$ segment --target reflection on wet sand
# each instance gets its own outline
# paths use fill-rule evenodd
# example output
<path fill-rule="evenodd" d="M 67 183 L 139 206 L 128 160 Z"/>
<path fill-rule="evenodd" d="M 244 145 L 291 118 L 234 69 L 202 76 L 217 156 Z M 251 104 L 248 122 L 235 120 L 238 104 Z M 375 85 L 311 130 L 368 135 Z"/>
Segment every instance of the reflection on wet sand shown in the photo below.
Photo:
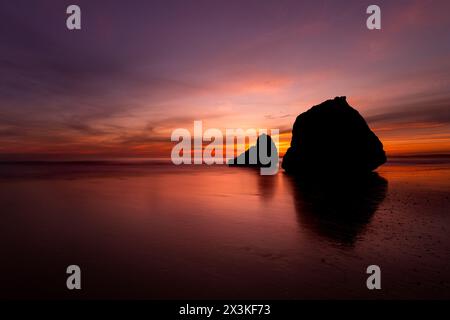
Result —
<path fill-rule="evenodd" d="M 278 186 L 277 184 L 278 180 L 276 174 L 275 176 L 271 175 L 260 175 L 260 168 L 256 167 L 243 167 L 245 166 L 239 167 L 237 166 L 232 169 L 235 169 L 242 174 L 248 176 L 252 181 L 245 181 L 246 185 L 246 189 L 251 189 L 249 186 L 253 184 L 253 180 L 256 181 L 256 186 L 257 194 L 260 200 L 264 202 L 270 202 L 274 197 Z"/>
<path fill-rule="evenodd" d="M 260 195 L 261 200 L 265 202 L 271 201 L 274 197 L 277 186 L 277 177 L 267 175 L 265 176 L 259 176 L 258 181 L 258 191 Z"/>
<path fill-rule="evenodd" d="M 392 165 L 383 167 L 379 173 L 390 182 L 375 174 L 365 183 L 337 180 L 333 183 L 295 179 L 281 172 L 274 176 L 261 176 L 258 169 L 217 166 L 176 166 L 160 163 L 107 163 L 81 163 L 18 165 L 10 164 L 0 166 L 0 201 L 3 217 L 0 233 L 7 258 L 0 266 L 1 297 L 32 298 L 69 298 L 202 299 L 239 298 L 246 299 L 425 298 L 446 298 L 450 297 L 449 232 L 449 166 L 440 164 L 430 166 Z M 65 269 L 75 261 L 84 271 L 82 296 L 76 296 L 65 287 Z M 372 263 L 382 266 L 384 283 L 389 285 L 378 295 L 366 289 L 366 267 Z"/>
<path fill-rule="evenodd" d="M 369 222 L 386 195 L 388 185 L 387 180 L 375 173 L 363 179 L 333 179 L 329 181 L 305 179 L 297 178 L 286 176 L 293 198 L 297 214 L 297 220 L 300 225 L 302 230 L 307 230 L 312 231 L 319 235 L 340 243 L 346 245 L 353 245 L 358 236 L 364 229 Z"/>

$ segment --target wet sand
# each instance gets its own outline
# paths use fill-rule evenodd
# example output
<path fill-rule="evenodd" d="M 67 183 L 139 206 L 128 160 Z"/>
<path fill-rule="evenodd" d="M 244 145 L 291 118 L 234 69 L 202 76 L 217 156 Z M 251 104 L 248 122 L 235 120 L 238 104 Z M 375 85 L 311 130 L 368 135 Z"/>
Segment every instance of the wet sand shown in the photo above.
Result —
<path fill-rule="evenodd" d="M 1 298 L 130 298 L 153 299 L 247 298 L 254 299 L 342 299 L 346 298 L 407 299 L 450 298 L 450 164 L 443 161 L 406 161 L 402 158 L 383 166 L 369 184 L 361 188 L 337 183 L 328 188 L 306 185 L 281 172 L 275 176 L 260 176 L 257 170 L 238 168 L 198 166 L 177 167 L 161 163 L 130 163 L 0 164 L 0 201 L 2 221 L 0 228 L 0 238 L 3 258 L 0 267 Z M 82 291 L 66 290 L 66 267 L 71 264 L 80 265 L 82 272 Z M 380 265 L 382 274 L 382 290 L 371 291 L 366 288 L 366 267 L 372 264 Z"/>

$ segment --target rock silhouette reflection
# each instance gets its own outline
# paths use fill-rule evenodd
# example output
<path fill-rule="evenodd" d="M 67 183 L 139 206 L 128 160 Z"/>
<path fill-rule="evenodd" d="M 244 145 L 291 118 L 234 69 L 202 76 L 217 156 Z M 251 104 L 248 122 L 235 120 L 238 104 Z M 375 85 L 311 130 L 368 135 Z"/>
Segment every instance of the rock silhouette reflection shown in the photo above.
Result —
<path fill-rule="evenodd" d="M 380 204 L 386 196 L 388 184 L 387 180 L 375 173 L 372 173 L 363 178 L 337 178 L 330 180 L 314 180 L 310 178 L 290 177 L 286 176 L 292 188 L 293 197 L 298 217 L 298 221 L 302 227 L 330 240 L 339 242 L 340 244 L 352 246 L 369 222 Z"/>
<path fill-rule="evenodd" d="M 262 201 L 267 202 L 272 200 L 274 196 L 277 186 L 277 177 L 275 176 L 267 176 L 259 175 L 258 179 L 258 192 L 262 200 Z M 258 173 L 259 174 L 259 170 Z"/>

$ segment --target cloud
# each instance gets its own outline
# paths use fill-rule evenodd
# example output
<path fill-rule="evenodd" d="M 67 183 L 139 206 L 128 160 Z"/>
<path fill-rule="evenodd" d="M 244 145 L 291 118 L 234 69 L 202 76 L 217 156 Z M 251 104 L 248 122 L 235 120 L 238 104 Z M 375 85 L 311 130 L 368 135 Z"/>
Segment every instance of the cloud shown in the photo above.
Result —
<path fill-rule="evenodd" d="M 429 136 L 439 130 L 446 135 L 449 122 L 448 101 L 448 37 L 449 23 L 446 14 L 449 2 L 381 2 L 384 23 L 382 33 L 369 33 L 365 27 L 365 4 L 358 1 L 346 3 L 344 11 L 340 2 L 260 1 L 171 2 L 139 1 L 128 3 L 110 0 L 107 5 L 92 1 L 78 0 L 83 12 L 83 29 L 79 32 L 68 32 L 65 28 L 65 2 L 46 0 L 35 2 L 18 0 L 0 2 L 0 152 L 37 152 L 133 155 L 133 148 L 159 149 L 162 155 L 170 146 L 170 132 L 177 127 L 191 128 L 194 120 L 204 120 L 207 127 L 261 127 L 282 129 L 284 142 L 288 139 L 295 117 L 309 107 L 336 95 L 346 95 L 362 101 L 360 111 L 368 116 L 369 123 L 386 133 L 393 131 L 411 134 L 405 125 L 420 127 L 421 134 Z M 411 92 L 424 93 L 414 97 Z"/>
<path fill-rule="evenodd" d="M 384 107 L 380 113 L 366 117 L 368 122 L 374 125 L 379 125 L 391 123 L 427 123 L 431 125 L 438 124 L 446 125 L 450 124 L 450 96 L 446 96 L 442 97 L 438 96 L 427 96 L 423 97 L 415 96 L 410 97 L 402 97 L 406 102 L 397 102 L 391 105 Z"/>

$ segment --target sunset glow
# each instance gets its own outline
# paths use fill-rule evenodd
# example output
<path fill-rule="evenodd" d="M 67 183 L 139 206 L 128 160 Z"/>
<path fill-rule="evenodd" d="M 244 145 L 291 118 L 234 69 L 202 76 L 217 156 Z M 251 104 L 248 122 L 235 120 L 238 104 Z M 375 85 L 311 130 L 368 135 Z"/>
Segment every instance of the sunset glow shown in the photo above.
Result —
<path fill-rule="evenodd" d="M 33 8 L 25 20 L 18 4 L 6 3 L 1 4 L 1 65 L 0 92 L 0 154 L 2 160 L 29 159 L 127 158 L 139 157 L 169 158 L 172 145 L 170 134 L 176 127 L 192 130 L 193 120 L 202 120 L 207 128 L 263 128 L 280 130 L 279 152 L 282 156 L 289 146 L 291 129 L 297 115 L 324 100 L 343 95 L 367 120 L 370 126 L 383 142 L 388 155 L 450 154 L 450 44 L 448 37 L 450 22 L 447 16 L 450 6 L 449 1 L 399 1 L 379 4 L 383 6 L 383 30 L 369 33 L 364 24 L 366 3 L 350 1 L 343 4 L 323 2 L 321 6 L 293 1 L 280 5 L 275 1 L 258 1 L 210 3 L 174 3 L 173 7 L 144 2 L 135 8 L 130 4 L 115 3 L 107 7 L 88 1 L 79 1 L 86 12 L 85 28 L 77 33 L 69 33 L 63 28 L 55 28 L 61 21 L 60 13 L 65 4 L 58 6 L 45 0 L 35 4 L 25 3 Z M 48 23 L 40 25 L 43 16 Z"/>

